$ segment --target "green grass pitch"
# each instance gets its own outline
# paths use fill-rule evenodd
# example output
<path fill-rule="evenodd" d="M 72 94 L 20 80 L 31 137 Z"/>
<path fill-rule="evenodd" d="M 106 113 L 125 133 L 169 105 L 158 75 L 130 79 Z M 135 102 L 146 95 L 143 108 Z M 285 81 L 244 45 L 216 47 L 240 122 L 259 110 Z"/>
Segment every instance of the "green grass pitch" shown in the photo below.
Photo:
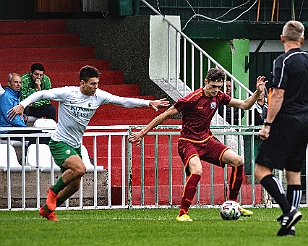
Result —
<path fill-rule="evenodd" d="M 52 245 L 72 245 L 76 246 L 83 245 L 109 245 L 115 246 L 138 245 L 142 246 L 149 245 L 175 246 L 180 245 L 208 245 L 215 246 L 234 245 L 247 246 L 264 245 L 284 246 L 308 245 L 308 208 L 300 208 L 303 215 L 302 220 L 296 224 L 296 237 L 277 237 L 276 234 L 279 228 L 279 224 L 275 219 L 281 215 L 280 209 L 276 208 L 267 209 L 263 208 L 253 208 L 254 216 L 247 218 L 242 216 L 236 221 L 225 221 L 220 218 L 219 209 L 209 208 L 204 209 L 196 208 L 190 208 L 190 215 L 195 221 L 191 222 L 179 222 L 175 220 L 179 209 L 170 209 L 94 210 L 60 210 L 56 212 L 60 222 L 52 222 L 42 218 L 38 215 L 38 211 L 0 211 L 0 245 L 15 245 L 30 246 L 41 245 L 45 246 Z"/>

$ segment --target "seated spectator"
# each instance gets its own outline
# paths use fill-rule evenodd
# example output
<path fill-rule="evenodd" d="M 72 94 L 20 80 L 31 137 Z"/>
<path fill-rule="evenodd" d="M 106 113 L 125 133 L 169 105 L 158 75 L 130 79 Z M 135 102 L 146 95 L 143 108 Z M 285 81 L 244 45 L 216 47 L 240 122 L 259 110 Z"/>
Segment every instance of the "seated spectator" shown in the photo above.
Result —
<path fill-rule="evenodd" d="M 0 100 L 0 127 L 26 127 L 26 123 L 25 123 L 27 116 L 23 115 L 22 117 L 17 117 L 11 121 L 7 116 L 9 109 L 19 104 L 20 100 L 21 89 L 22 83 L 21 76 L 15 73 L 10 73 L 8 77 L 8 85 L 5 90 L 5 92 L 1 95 Z M 8 131 L 1 131 L 1 134 L 22 134 L 23 137 L 25 134 L 36 133 L 41 133 L 41 130 L 10 130 Z M 26 137 L 24 140 L 29 141 L 29 145 L 36 143 L 36 137 Z M 49 143 L 50 137 L 40 137 L 40 143 L 47 144 Z M 11 137 L 10 140 L 15 140 L 22 141 L 22 137 Z"/>
<path fill-rule="evenodd" d="M 218 109 L 218 112 L 221 117 L 224 117 L 224 111 L 225 113 L 226 120 L 229 124 L 234 125 L 239 125 L 239 112 L 241 113 L 240 117 L 241 119 L 243 118 L 245 113 L 244 112 L 243 110 L 236 108 L 223 105 L 220 105 Z M 227 78 L 226 83 L 226 91 L 225 93 L 232 97 L 234 97 L 231 92 L 232 90 L 232 86 L 231 79 L 229 78 Z M 236 88 L 234 84 L 234 93 L 236 90 Z M 233 112 L 233 123 L 232 120 L 232 110 Z"/>
<path fill-rule="evenodd" d="M 49 77 L 44 74 L 45 70 L 44 66 L 40 63 L 36 63 L 31 66 L 31 71 L 23 75 L 22 76 L 22 91 L 21 100 L 23 100 L 29 96 L 37 91 L 44 90 L 48 90 L 52 88 L 51 82 Z M 56 108 L 49 102 L 51 101 L 46 99 L 42 99 L 33 103 L 27 107 L 24 111 L 26 115 L 31 116 L 38 118 L 47 117 L 45 118 L 56 120 Z"/>

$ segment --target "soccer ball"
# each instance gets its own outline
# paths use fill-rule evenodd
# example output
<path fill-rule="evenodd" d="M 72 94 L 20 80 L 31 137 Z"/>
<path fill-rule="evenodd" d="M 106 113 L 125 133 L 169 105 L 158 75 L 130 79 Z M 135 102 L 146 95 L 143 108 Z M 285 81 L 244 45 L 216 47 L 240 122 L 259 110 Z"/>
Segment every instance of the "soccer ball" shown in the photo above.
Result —
<path fill-rule="evenodd" d="M 240 217 L 241 213 L 240 211 L 240 207 L 238 203 L 234 201 L 226 201 L 221 205 L 220 210 L 220 216 L 225 220 L 236 220 Z"/>

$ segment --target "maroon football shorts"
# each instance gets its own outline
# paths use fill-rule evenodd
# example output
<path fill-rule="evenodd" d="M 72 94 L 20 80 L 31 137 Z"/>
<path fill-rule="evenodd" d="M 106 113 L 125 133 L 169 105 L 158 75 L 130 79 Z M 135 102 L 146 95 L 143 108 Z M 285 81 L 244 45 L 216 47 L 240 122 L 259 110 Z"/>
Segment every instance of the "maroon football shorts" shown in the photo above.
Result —
<path fill-rule="evenodd" d="M 224 163 L 221 161 L 223 153 L 230 148 L 226 146 L 212 137 L 208 141 L 204 142 L 205 143 L 199 141 L 193 142 L 194 141 L 184 140 L 180 139 L 178 142 L 178 152 L 181 158 L 184 165 L 185 169 L 187 175 L 190 175 L 189 168 L 187 168 L 190 159 L 195 156 L 199 156 L 200 159 L 209 163 L 219 166 L 224 167 Z"/>

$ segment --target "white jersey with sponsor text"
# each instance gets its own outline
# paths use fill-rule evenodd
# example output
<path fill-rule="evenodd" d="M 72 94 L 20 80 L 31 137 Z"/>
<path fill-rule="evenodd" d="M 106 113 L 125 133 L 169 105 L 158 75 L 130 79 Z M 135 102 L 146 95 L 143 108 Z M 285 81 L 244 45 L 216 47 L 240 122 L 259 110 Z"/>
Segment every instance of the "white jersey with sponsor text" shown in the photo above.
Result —
<path fill-rule="evenodd" d="M 111 104 L 120 105 L 126 107 L 132 107 L 149 106 L 150 101 L 148 100 L 120 97 L 109 93 L 98 88 L 94 96 L 89 96 L 82 94 L 79 87 L 68 86 L 70 87 L 55 88 L 53 89 L 40 91 L 33 94 L 20 103 L 24 107 L 40 99 L 51 99 L 59 102 L 58 113 L 58 121 L 56 129 L 51 138 L 55 141 L 62 141 L 75 148 L 80 147 L 83 134 L 91 118 L 99 106 L 103 104 Z"/>

